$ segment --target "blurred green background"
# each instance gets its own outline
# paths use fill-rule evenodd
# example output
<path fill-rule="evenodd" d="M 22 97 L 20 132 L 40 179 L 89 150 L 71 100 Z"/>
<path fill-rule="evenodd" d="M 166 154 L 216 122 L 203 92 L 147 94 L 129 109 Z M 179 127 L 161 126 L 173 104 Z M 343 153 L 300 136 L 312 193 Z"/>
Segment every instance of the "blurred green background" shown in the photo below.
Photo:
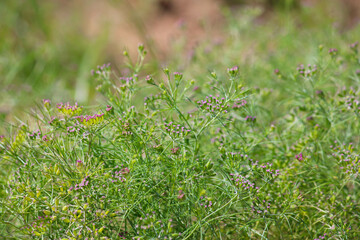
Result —
<path fill-rule="evenodd" d="M 275 83 L 267 81 L 274 68 L 290 69 L 300 62 L 310 63 L 316 55 L 319 43 L 334 47 L 340 47 L 359 37 L 359 30 L 357 22 L 360 10 L 360 2 L 351 0 L 337 1 L 306 0 L 302 1 L 290 0 L 261 0 L 257 1 L 235 0 L 160 0 L 138 1 L 134 0 L 80 1 L 4 0 L 0 5 L 0 120 L 8 122 L 46 97 L 54 101 L 78 101 L 83 104 L 94 104 L 98 100 L 89 70 L 106 62 L 111 62 L 120 73 L 124 67 L 122 53 L 126 48 L 134 58 L 138 43 L 144 43 L 149 52 L 147 72 L 159 72 L 159 66 L 169 65 L 175 70 L 191 71 L 191 77 L 202 78 L 199 69 L 223 69 L 229 66 L 242 63 L 250 68 L 246 71 L 249 85 L 271 87 Z M 277 66 L 284 58 L 293 60 L 285 62 L 286 66 Z"/>

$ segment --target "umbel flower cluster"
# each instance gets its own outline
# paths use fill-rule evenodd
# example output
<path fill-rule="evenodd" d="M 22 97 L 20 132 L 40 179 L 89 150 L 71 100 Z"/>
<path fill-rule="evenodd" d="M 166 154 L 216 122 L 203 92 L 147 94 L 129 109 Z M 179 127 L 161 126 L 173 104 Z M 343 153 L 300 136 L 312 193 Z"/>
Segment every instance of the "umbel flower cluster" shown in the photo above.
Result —
<path fill-rule="evenodd" d="M 65 115 L 72 116 L 80 114 L 82 111 L 82 107 L 78 106 L 77 102 L 76 104 L 72 106 L 69 102 L 65 103 L 58 103 L 57 105 L 57 109 L 62 113 Z M 45 107 L 49 107 L 50 103 L 50 100 L 46 99 L 47 100 L 43 100 L 44 104 Z"/>
<path fill-rule="evenodd" d="M 88 126 L 98 124 L 104 120 L 104 113 L 99 113 L 101 114 L 88 115 L 78 116 L 74 117 L 78 122 L 84 124 L 82 125 Z"/>
<path fill-rule="evenodd" d="M 210 113 L 221 113 L 221 112 L 225 113 L 229 112 L 226 110 L 230 107 L 229 106 L 226 101 L 225 98 L 220 98 L 218 94 L 215 98 L 215 96 L 209 95 L 210 96 L 206 96 L 205 100 L 201 100 L 197 102 L 200 108 Z"/>

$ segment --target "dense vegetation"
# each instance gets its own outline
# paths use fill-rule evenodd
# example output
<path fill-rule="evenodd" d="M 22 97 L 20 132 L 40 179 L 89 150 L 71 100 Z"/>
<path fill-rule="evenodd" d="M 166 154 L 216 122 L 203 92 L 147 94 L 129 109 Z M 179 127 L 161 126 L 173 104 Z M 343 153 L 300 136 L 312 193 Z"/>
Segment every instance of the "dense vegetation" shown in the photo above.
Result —
<path fill-rule="evenodd" d="M 1 187 L 0 192 L 0 236 L 6 239 L 357 239 L 360 233 L 359 204 L 359 164 L 360 60 L 357 41 L 359 33 L 353 30 L 341 35 L 332 27 L 320 22 L 315 27 L 304 21 L 305 29 L 298 29 L 297 21 L 291 22 L 287 15 L 255 27 L 250 23 L 257 11 L 241 16 L 241 21 L 229 15 L 228 37 L 206 42 L 184 57 L 176 51 L 182 51 L 181 40 L 167 66 L 160 72 L 146 66 L 146 50 L 141 44 L 136 62 L 125 52 L 127 70 L 120 73 L 107 64 L 98 67 L 91 72 L 96 89 L 102 96 L 99 106 L 87 107 L 72 101 L 61 103 L 46 98 L 31 114 L 31 120 L 19 119 L 20 125 L 6 125 L 9 134 L 0 136 Z M 314 15 L 304 10 L 297 18 L 304 19 Z M 289 20 L 285 28 L 273 27 L 284 19 Z"/>

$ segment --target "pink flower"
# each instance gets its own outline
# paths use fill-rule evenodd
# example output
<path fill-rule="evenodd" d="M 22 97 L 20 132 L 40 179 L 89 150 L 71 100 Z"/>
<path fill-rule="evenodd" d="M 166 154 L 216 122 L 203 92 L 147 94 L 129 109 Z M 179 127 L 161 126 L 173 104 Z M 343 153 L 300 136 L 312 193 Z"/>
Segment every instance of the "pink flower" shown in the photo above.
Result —
<path fill-rule="evenodd" d="M 302 153 L 301 153 L 297 155 L 295 155 L 295 158 L 299 161 L 303 161 L 304 158 L 303 157 Z"/>
<path fill-rule="evenodd" d="M 112 110 L 112 106 L 108 105 L 107 106 L 106 111 L 108 112 Z"/>

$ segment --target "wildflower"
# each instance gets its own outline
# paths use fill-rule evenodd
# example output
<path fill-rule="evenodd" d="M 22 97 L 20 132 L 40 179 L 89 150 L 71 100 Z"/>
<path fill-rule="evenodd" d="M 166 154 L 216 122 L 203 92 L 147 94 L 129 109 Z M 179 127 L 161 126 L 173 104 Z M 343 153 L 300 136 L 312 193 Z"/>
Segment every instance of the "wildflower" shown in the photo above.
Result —
<path fill-rule="evenodd" d="M 229 68 L 228 67 L 227 71 L 231 78 L 232 76 L 232 78 L 236 77 L 239 71 L 239 70 L 238 66 L 233 66 L 235 67 Z"/>
<path fill-rule="evenodd" d="M 77 167 L 79 167 L 83 165 L 83 162 L 81 160 L 77 160 L 76 163 Z"/>
<path fill-rule="evenodd" d="M 184 198 L 185 195 L 183 191 L 181 190 L 179 190 L 179 194 L 177 198 L 180 200 Z"/>
<path fill-rule="evenodd" d="M 47 135 L 44 135 L 42 138 L 42 140 L 46 142 L 49 141 L 49 137 L 48 139 Z"/>
<path fill-rule="evenodd" d="M 336 56 L 338 51 L 336 48 L 330 48 L 328 52 L 332 57 Z"/>
<path fill-rule="evenodd" d="M 112 107 L 113 106 L 107 105 L 106 111 L 108 112 L 111 111 Z"/>
<path fill-rule="evenodd" d="M 51 104 L 51 101 L 48 99 L 43 99 L 43 104 L 46 109 L 49 109 Z"/>
<path fill-rule="evenodd" d="M 121 169 L 121 174 L 126 175 L 131 171 L 126 167 L 127 168 Z"/>
<path fill-rule="evenodd" d="M 239 174 L 237 175 L 233 174 L 229 174 L 232 176 L 231 180 L 234 181 L 235 186 L 237 186 L 241 189 L 245 190 L 249 190 L 254 189 L 255 185 L 255 184 L 251 182 L 246 178 L 243 176 Z"/>
<path fill-rule="evenodd" d="M 247 104 L 247 101 L 243 99 L 239 100 L 236 100 L 233 105 L 232 107 L 233 109 L 237 109 L 241 108 Z"/>
<path fill-rule="evenodd" d="M 249 115 L 245 117 L 245 121 L 250 122 L 255 122 L 256 120 L 256 116 L 249 116 Z"/>
<path fill-rule="evenodd" d="M 108 64 L 104 64 L 101 66 L 97 66 L 97 69 L 95 70 L 91 70 L 91 74 L 95 76 L 98 76 L 106 74 L 110 71 L 110 63 L 106 63 Z"/>
<path fill-rule="evenodd" d="M 210 95 L 208 97 L 207 95 L 205 100 L 201 100 L 197 102 L 198 106 L 202 109 L 210 113 L 214 113 L 215 114 L 221 112 L 225 113 L 229 112 L 227 110 L 230 106 L 226 104 L 225 98 L 221 98 L 221 100 L 218 94 L 217 97 Z"/>
<path fill-rule="evenodd" d="M 101 113 L 101 114 L 88 115 L 78 116 L 74 118 L 78 120 L 78 122 L 79 122 L 86 126 L 90 126 L 95 125 L 103 121 L 104 117 L 103 118 L 104 114 L 105 113 Z"/>
<path fill-rule="evenodd" d="M 179 148 L 177 147 L 171 149 L 172 154 L 176 155 L 177 153 L 178 155 Z"/>
<path fill-rule="evenodd" d="M 69 126 L 71 127 L 67 127 L 67 131 L 68 133 L 72 133 L 76 131 L 79 131 L 79 129 L 78 129 L 74 126 Z"/>
<path fill-rule="evenodd" d="M 349 45 L 349 46 L 351 49 L 352 50 L 356 53 L 358 52 L 357 46 L 358 48 L 359 42 L 357 41 Z"/>
<path fill-rule="evenodd" d="M 304 75 L 304 73 L 305 69 L 303 64 L 299 64 L 301 65 L 298 65 L 297 70 L 298 71 L 300 75 Z"/>
<path fill-rule="evenodd" d="M 311 65 L 310 63 L 307 67 L 307 70 L 306 68 L 303 64 L 299 64 L 301 65 L 298 65 L 297 70 L 299 74 L 305 77 L 309 77 L 313 75 L 317 72 L 317 66 L 315 65 Z"/>
<path fill-rule="evenodd" d="M 183 76 L 183 74 L 179 72 L 175 72 L 173 73 L 175 78 L 177 78 L 181 79 Z"/>
<path fill-rule="evenodd" d="M 146 80 L 147 83 L 152 85 L 156 84 L 155 83 L 153 79 L 150 75 L 147 75 L 145 80 Z"/>
<path fill-rule="evenodd" d="M 325 96 L 324 95 L 324 92 L 321 90 L 316 90 L 315 94 L 316 92 L 316 96 L 317 95 L 321 97 Z"/>
<path fill-rule="evenodd" d="M 114 110 L 112 106 L 111 105 L 107 105 L 106 109 L 106 113 L 107 112 L 111 114 L 115 113 L 114 112 Z"/>
<path fill-rule="evenodd" d="M 177 125 L 172 122 L 168 122 L 170 123 L 164 123 L 164 127 L 166 132 L 173 137 L 183 137 L 187 136 L 190 131 L 190 130 L 178 124 Z"/>
<path fill-rule="evenodd" d="M 183 74 L 178 72 L 174 72 L 174 77 L 176 86 L 178 86 L 183 77 Z"/>
<path fill-rule="evenodd" d="M 31 133 L 33 134 L 28 134 L 31 139 L 38 137 L 40 137 L 41 133 L 39 129 L 35 130 Z"/>
<path fill-rule="evenodd" d="M 57 106 L 58 110 L 64 114 L 70 116 L 76 115 L 82 112 L 82 107 L 79 107 L 77 103 L 76 102 L 74 106 L 71 106 L 69 102 L 64 104 L 62 103 L 58 103 Z"/>
<path fill-rule="evenodd" d="M 298 161 L 302 162 L 300 161 L 303 161 L 304 157 L 303 159 L 303 154 L 301 153 L 295 156 L 295 157 Z"/>
<path fill-rule="evenodd" d="M 55 122 L 53 121 L 56 121 L 56 117 L 51 117 L 50 121 L 47 122 L 51 125 Z"/>

